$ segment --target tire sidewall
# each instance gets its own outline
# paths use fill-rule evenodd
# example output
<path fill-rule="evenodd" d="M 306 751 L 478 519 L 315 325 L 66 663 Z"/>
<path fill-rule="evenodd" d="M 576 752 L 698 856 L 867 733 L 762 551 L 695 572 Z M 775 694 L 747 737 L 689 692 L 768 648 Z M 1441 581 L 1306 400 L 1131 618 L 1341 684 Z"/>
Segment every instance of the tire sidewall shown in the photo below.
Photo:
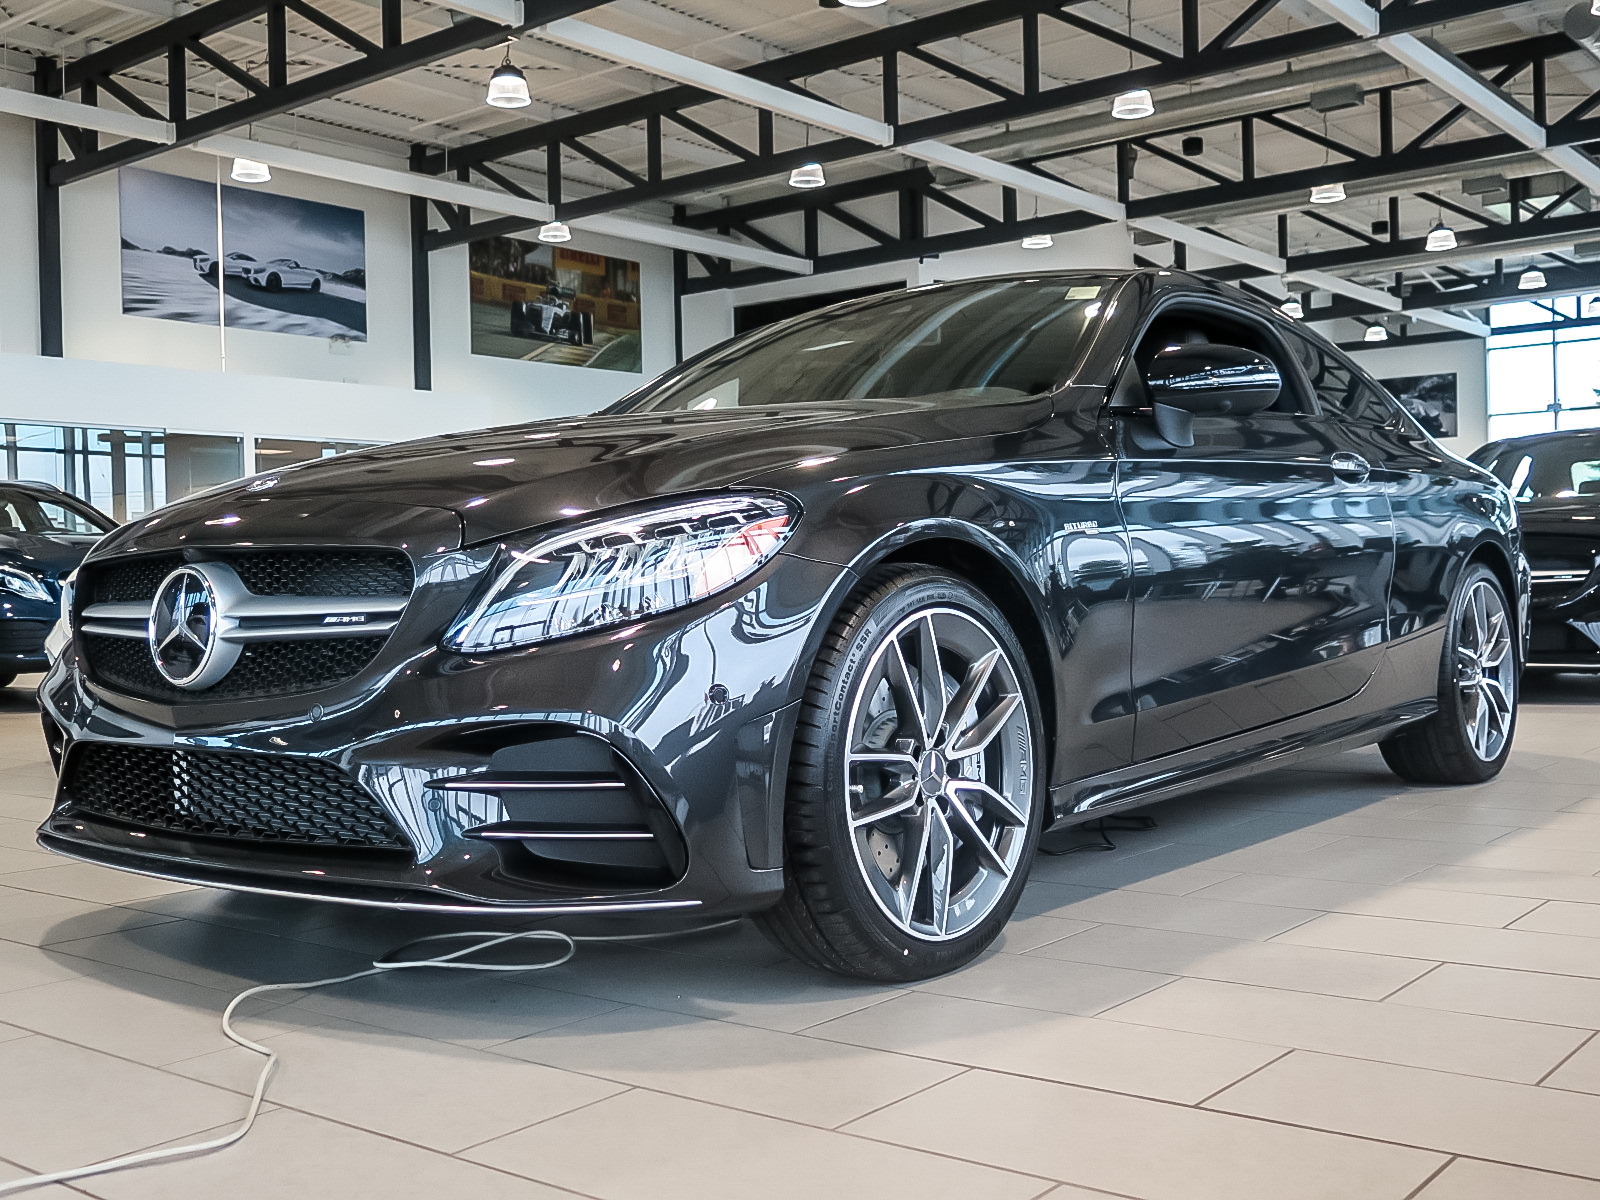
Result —
<path fill-rule="evenodd" d="M 951 970 L 981 953 L 1001 932 L 1016 907 L 1038 844 L 1047 796 L 1041 765 L 1044 741 L 1038 699 L 1026 656 L 1005 617 L 976 589 L 955 577 L 931 571 L 914 575 L 868 608 L 858 609 L 847 622 L 845 652 L 826 692 L 826 710 L 818 715 L 818 725 L 826 731 L 822 791 L 829 843 L 835 847 L 835 872 L 859 931 L 885 959 L 903 965 L 903 978 L 921 978 Z M 1027 708 L 1030 737 L 1031 820 L 1017 868 L 995 908 L 972 930 L 948 941 L 930 942 L 904 933 L 883 914 L 858 865 L 844 786 L 846 744 L 857 685 L 883 640 L 910 615 L 929 606 L 954 609 L 984 625 L 1009 657 Z"/>

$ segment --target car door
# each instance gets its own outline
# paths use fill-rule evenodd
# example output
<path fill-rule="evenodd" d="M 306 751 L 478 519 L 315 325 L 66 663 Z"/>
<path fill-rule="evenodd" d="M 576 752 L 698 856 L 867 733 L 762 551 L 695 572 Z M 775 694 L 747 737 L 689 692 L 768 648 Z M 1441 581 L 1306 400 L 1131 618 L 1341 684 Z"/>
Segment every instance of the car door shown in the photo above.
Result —
<path fill-rule="evenodd" d="M 1395 539 L 1386 492 L 1320 415 L 1314 396 L 1275 325 L 1214 305 L 1184 299 L 1155 313 L 1134 348 L 1131 371 L 1172 336 L 1240 345 L 1266 355 L 1278 365 L 1285 386 L 1273 408 L 1245 416 L 1196 416 L 1193 446 L 1177 447 L 1160 437 L 1148 412 L 1123 406 L 1115 417 L 1119 497 L 1130 540 L 1135 575 L 1131 698 L 1136 709 L 1135 759 L 1144 761 L 1262 728 L 1344 700 L 1360 690 L 1380 663 L 1387 627 L 1387 602 Z"/>

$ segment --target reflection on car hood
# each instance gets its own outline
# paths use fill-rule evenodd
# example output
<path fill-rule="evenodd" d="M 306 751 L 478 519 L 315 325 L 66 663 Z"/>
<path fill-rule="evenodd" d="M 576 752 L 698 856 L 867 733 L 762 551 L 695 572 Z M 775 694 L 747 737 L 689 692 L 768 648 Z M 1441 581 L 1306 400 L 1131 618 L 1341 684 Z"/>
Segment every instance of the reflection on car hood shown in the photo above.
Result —
<path fill-rule="evenodd" d="M 18 532 L 0 533 L 0 563 L 20 566 L 36 574 L 48 577 L 64 577 L 79 564 L 93 542 L 86 538 L 81 540 Z"/>
<path fill-rule="evenodd" d="M 694 490 L 723 487 L 811 459 L 825 459 L 859 451 L 1001 433 L 1027 427 L 1049 411 L 1047 400 L 1038 401 L 953 408 L 917 400 L 852 402 L 740 410 L 596 415 L 457 434 L 372 449 L 283 470 L 269 489 L 251 492 L 246 482 L 187 500 L 167 511 L 166 528 L 186 527 L 264 502 L 283 511 L 291 504 L 315 519 L 322 510 L 329 519 L 304 530 L 325 542 L 356 531 L 332 525 L 335 506 L 357 504 L 449 510 L 460 515 L 464 540 L 470 544 L 617 505 Z M 210 530 L 208 541 L 245 531 Z"/>

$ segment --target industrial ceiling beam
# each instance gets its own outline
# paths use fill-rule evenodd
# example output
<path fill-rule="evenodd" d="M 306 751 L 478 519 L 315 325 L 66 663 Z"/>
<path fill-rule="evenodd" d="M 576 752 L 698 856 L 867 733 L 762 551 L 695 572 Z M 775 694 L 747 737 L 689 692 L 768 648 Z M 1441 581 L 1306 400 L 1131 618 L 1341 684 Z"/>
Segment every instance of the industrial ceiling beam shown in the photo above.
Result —
<path fill-rule="evenodd" d="M 175 127 L 169 122 L 111 109 L 105 109 L 71 100 L 25 92 L 14 88 L 0 87 L 0 111 L 40 121 L 74 128 L 91 130 L 168 145 L 176 139 Z"/>

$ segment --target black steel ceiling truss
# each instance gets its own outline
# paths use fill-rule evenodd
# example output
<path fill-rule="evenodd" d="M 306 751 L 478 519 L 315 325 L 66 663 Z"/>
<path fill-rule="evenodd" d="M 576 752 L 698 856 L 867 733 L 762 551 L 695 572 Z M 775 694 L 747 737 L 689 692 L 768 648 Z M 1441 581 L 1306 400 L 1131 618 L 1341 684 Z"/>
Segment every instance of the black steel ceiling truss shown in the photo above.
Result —
<path fill-rule="evenodd" d="M 318 9 L 308 0 L 218 0 L 47 73 L 46 94 L 65 97 L 74 93 L 88 105 L 109 96 L 135 114 L 173 123 L 177 140 L 168 144 L 128 138 L 102 150 L 81 136 L 67 139 L 75 157 L 52 166 L 49 181 L 55 187 L 143 160 L 154 154 L 310 104 L 449 57 L 463 50 L 493 45 L 510 31 L 483 18 L 464 18 L 449 26 L 408 40 L 402 39 L 400 0 L 380 0 L 380 41 L 375 42 Z M 350 61 L 289 80 L 287 21 L 290 13 L 338 39 L 357 55 Z M 229 60 L 205 40 L 264 19 L 266 28 L 265 76 Z M 245 93 L 241 98 L 205 111 L 190 112 L 190 59 L 222 75 Z M 595 7 L 601 0 L 530 0 L 529 15 L 540 23 Z M 164 110 L 141 98 L 115 77 L 132 72 L 160 76 L 165 84 Z"/>
<path fill-rule="evenodd" d="M 1174 54 L 1071 11 L 1077 0 L 982 0 L 939 14 L 894 25 L 742 69 L 746 78 L 792 88 L 796 80 L 849 68 L 882 72 L 881 118 L 896 128 L 896 143 L 944 137 L 1110 97 L 1131 88 L 1168 86 L 1282 62 L 1296 57 L 1362 43 L 1357 35 L 1335 23 L 1245 42 L 1244 34 L 1272 8 L 1262 0 L 1252 0 L 1210 41 L 1204 39 L 1198 3 L 1183 0 L 1183 52 Z M 552 185 L 548 198 L 566 220 L 782 176 L 806 162 L 833 163 L 880 153 L 882 148 L 853 138 L 835 137 L 779 152 L 772 146 L 772 115 L 758 117 L 755 147 L 722 133 L 710 138 L 705 124 L 686 114 L 703 105 L 725 103 L 725 98 L 689 85 L 676 86 L 450 149 L 449 165 L 491 163 L 544 149 L 553 160 L 576 139 L 626 131 L 643 139 L 650 162 L 660 162 L 661 121 L 673 121 L 737 159 L 733 163 L 666 176 L 657 171 L 615 190 L 563 200 Z M 1089 80 L 1046 87 L 1040 69 L 1037 31 L 1040 17 L 1065 23 L 1151 62 Z M 902 85 L 899 57 L 916 58 L 988 92 L 995 98 L 957 111 L 905 122 L 899 120 Z M 1016 24 L 1023 50 L 1022 91 L 963 68 L 933 48 L 944 40 Z M 1384 32 L 1398 32 L 1501 8 L 1500 0 L 1430 0 L 1383 9 Z M 435 249 L 479 237 L 516 232 L 532 224 L 523 218 L 489 220 L 430 240 Z M 423 159 L 421 169 L 435 174 L 446 170 L 446 156 L 436 152 Z M 1552 35 L 1567 52 L 1575 47 L 1561 35 Z"/>

